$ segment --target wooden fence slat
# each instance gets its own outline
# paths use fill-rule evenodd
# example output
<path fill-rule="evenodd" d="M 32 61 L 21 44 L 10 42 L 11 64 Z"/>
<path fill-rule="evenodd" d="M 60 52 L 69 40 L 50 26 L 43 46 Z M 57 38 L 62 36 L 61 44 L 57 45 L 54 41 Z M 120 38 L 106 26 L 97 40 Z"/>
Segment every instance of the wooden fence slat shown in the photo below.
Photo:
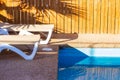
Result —
<path fill-rule="evenodd" d="M 107 29 L 108 27 L 107 23 L 108 25 L 108 1 L 106 0 L 102 0 L 101 3 L 101 24 L 100 33 L 108 33 Z"/>
<path fill-rule="evenodd" d="M 82 16 L 81 14 L 82 18 L 82 21 L 83 33 L 86 33 L 88 31 L 86 30 L 87 24 L 87 1 L 85 0 L 83 0 L 82 7 Z"/>
<path fill-rule="evenodd" d="M 119 10 L 120 7 L 119 2 L 120 4 L 120 0 L 116 0 L 116 7 L 115 11 L 116 9 L 115 14 L 116 12 L 115 21 L 116 19 L 115 24 L 115 34 L 117 34 L 118 33 L 119 35 L 120 31 L 120 8 Z"/>
<path fill-rule="evenodd" d="M 94 24 L 93 33 L 100 33 L 99 31 L 100 29 L 100 25 L 101 27 L 100 23 L 101 13 L 100 15 L 101 11 L 101 0 L 95 0 L 94 3 L 94 22 L 93 26 Z"/>
<path fill-rule="evenodd" d="M 117 13 L 118 14 L 119 12 L 119 15 L 117 15 L 118 19 L 117 18 L 119 26 L 117 26 L 116 30 L 118 27 L 118 33 L 116 34 L 120 34 L 120 4 L 120 0 L 116 0 L 119 1 L 118 3 L 116 2 L 119 6 L 118 6 L 116 10 L 119 9 Z"/>
<path fill-rule="evenodd" d="M 70 6 L 73 6 L 72 11 L 72 13 L 74 13 L 72 16 L 72 23 L 74 23 L 70 26 L 72 26 L 72 33 L 75 33 L 76 32 L 77 34 L 78 30 L 78 14 L 79 16 L 78 11 L 79 11 L 78 8 L 78 0 L 74 0 L 76 1 L 72 1 L 72 5 Z"/>
<path fill-rule="evenodd" d="M 79 26 L 79 33 L 83 33 L 82 20 L 81 16 L 82 12 L 82 0 L 78 0 L 78 3 L 79 7 L 78 5 L 79 13 L 78 11 L 79 16 L 78 20 Z"/>
<path fill-rule="evenodd" d="M 65 2 L 63 3 L 63 7 L 65 14 L 64 16 L 65 20 L 64 25 L 65 23 L 64 27 L 65 25 L 64 31 L 65 29 L 65 33 L 71 33 L 72 31 L 72 23 L 73 25 L 72 20 L 72 13 L 71 15 L 72 11 L 72 5 L 71 7 L 72 3 L 72 0 L 68 0 L 71 1 L 67 3 Z M 64 8 L 65 6 L 65 10 Z"/>
<path fill-rule="evenodd" d="M 114 30 L 115 22 L 115 0 L 109 0 L 109 5 L 108 10 L 109 8 L 108 17 L 108 33 L 110 33 L 114 34 Z"/>
<path fill-rule="evenodd" d="M 87 3 L 87 33 L 93 33 L 93 32 L 94 24 L 93 26 L 94 22 L 94 0 L 88 0 Z"/>
<path fill-rule="evenodd" d="M 79 33 L 86 33 L 87 31 L 87 4 L 86 0 L 80 0 L 79 3 L 80 7 L 79 5 L 79 16 L 78 20 L 80 21 L 78 21 L 79 25 Z"/>

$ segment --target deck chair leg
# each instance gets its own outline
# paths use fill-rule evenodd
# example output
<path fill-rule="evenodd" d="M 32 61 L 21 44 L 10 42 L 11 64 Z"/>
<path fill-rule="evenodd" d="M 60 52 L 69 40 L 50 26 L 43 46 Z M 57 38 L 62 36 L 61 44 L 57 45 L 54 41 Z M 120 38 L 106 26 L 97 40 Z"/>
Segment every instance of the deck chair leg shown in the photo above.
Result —
<path fill-rule="evenodd" d="M 50 30 L 48 31 L 48 35 L 46 39 L 47 40 L 42 40 L 41 39 L 40 44 L 48 44 L 49 41 L 52 35 L 52 30 Z"/>
<path fill-rule="evenodd" d="M 17 48 L 8 44 L 1 44 L 0 47 L 0 51 L 5 50 L 3 49 L 8 49 L 18 54 L 26 60 L 33 60 L 34 57 L 37 51 L 38 47 L 38 43 L 37 41 L 34 45 L 34 47 L 32 53 L 29 55 L 25 54 L 24 52 Z"/>

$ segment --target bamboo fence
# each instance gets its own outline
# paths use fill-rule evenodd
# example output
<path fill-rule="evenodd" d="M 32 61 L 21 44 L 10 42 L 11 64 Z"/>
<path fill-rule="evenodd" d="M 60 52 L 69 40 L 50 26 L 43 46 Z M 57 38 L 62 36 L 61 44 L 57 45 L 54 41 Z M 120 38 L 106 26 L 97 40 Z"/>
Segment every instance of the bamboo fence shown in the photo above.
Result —
<path fill-rule="evenodd" d="M 57 33 L 70 33 L 91 34 L 119 34 L 120 32 L 120 0 L 0 0 L 0 21 L 5 22 L 17 24 L 50 24 L 50 23 L 55 25 L 55 30 L 53 30 Z"/>

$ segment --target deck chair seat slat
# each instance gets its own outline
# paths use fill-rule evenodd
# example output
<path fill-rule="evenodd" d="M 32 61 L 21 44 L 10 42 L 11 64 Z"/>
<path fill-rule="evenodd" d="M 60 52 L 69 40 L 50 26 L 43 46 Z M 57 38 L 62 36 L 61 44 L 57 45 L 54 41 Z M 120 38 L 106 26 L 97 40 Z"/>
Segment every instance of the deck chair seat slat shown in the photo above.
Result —
<path fill-rule="evenodd" d="M 38 41 L 40 40 L 40 35 L 0 35 L 0 44 L 6 43 L 9 44 L 33 44 Z"/>

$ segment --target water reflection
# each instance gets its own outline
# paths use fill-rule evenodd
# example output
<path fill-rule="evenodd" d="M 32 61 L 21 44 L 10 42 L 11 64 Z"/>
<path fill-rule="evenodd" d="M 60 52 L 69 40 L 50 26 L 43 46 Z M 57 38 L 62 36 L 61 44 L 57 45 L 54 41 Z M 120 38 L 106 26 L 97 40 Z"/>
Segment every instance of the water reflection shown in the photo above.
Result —
<path fill-rule="evenodd" d="M 119 77 L 120 71 L 120 67 L 118 66 L 119 67 L 109 66 L 105 67 L 107 66 L 71 66 L 73 67 L 63 68 L 59 68 L 58 75 L 58 80 L 120 80 L 120 75 Z"/>
<path fill-rule="evenodd" d="M 86 68 L 85 67 L 75 66 L 71 66 L 73 67 L 63 68 L 59 68 L 59 72 L 58 75 L 59 73 L 58 80 L 75 80 L 77 77 L 82 76 L 86 74 Z"/>

